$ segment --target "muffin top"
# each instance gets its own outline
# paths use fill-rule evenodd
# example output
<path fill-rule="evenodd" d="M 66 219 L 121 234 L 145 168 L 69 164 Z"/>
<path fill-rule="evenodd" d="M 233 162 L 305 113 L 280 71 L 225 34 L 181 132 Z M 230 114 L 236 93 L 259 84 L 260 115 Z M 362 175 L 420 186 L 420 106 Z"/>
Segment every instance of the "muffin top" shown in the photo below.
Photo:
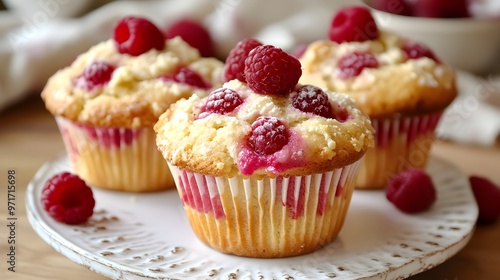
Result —
<path fill-rule="evenodd" d="M 119 22 L 115 30 L 114 38 L 97 44 L 81 55 L 69 66 L 60 70 L 49 79 L 42 93 L 42 97 L 48 110 L 54 115 L 59 116 L 81 123 L 105 127 L 126 127 L 130 128 L 151 127 L 168 107 L 177 100 L 188 97 L 193 94 L 206 95 L 214 88 L 222 84 L 221 76 L 223 63 L 217 59 L 201 57 L 197 49 L 190 46 L 179 37 L 166 40 L 161 32 L 151 23 L 145 19 L 128 17 Z M 124 32 L 128 36 L 123 38 Z M 133 32 L 139 33 L 134 36 Z"/>
<path fill-rule="evenodd" d="M 299 82 L 314 84 L 334 91 L 345 92 L 355 100 L 361 110 L 372 118 L 379 118 L 390 117 L 396 114 L 407 115 L 418 115 L 442 110 L 451 103 L 457 94 L 455 74 L 452 68 L 440 61 L 433 52 L 424 45 L 385 31 L 379 31 L 368 9 L 361 7 L 349 7 L 339 11 L 334 17 L 330 29 L 329 40 L 321 40 L 311 43 L 300 58 L 303 68 L 303 74 Z M 366 29 L 366 33 L 348 34 L 348 33 Z"/>
<path fill-rule="evenodd" d="M 360 159 L 368 148 L 373 146 L 373 130 L 369 118 L 361 112 L 347 95 L 324 90 L 316 86 L 296 84 L 300 74 L 300 65 L 296 59 L 277 48 L 268 45 L 254 48 L 245 60 L 245 82 L 238 79 L 230 80 L 204 98 L 195 95 L 174 104 L 160 117 L 154 128 L 157 134 L 157 146 L 169 163 L 182 169 L 207 175 L 232 177 L 237 175 L 250 176 L 282 176 L 305 175 L 320 173 L 343 167 Z M 259 61 L 265 61 L 269 67 L 260 68 Z M 266 78 L 275 82 L 268 84 Z"/>

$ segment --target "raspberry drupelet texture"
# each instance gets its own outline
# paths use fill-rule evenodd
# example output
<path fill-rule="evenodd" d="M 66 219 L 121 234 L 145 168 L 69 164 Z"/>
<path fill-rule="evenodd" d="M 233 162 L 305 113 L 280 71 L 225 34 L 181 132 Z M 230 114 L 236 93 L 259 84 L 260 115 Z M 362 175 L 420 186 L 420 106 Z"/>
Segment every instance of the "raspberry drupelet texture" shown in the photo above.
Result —
<path fill-rule="evenodd" d="M 223 72 L 223 77 L 224 83 L 234 79 L 238 79 L 242 82 L 246 83 L 244 72 L 245 68 L 245 60 L 248 56 L 249 52 L 255 48 L 262 45 L 260 41 L 250 38 L 244 39 L 236 44 L 236 46 L 232 49 L 228 55 Z"/>
<path fill-rule="evenodd" d="M 114 29 L 113 38 L 117 46 L 119 52 L 123 54 L 128 54 L 134 56 L 138 56 L 152 49 L 161 50 L 164 48 L 165 43 L 165 39 L 163 34 L 158 27 L 153 24 L 152 22 L 145 18 L 130 16 L 129 17 L 125 17 L 118 22 Z"/>
<path fill-rule="evenodd" d="M 477 176 L 471 176 L 469 179 L 471 186 L 473 192 L 477 203 L 479 211 L 478 222 L 482 224 L 492 224 L 497 221 L 500 214 L 500 188 L 488 179 L 483 177 Z"/>
<path fill-rule="evenodd" d="M 298 109 L 303 112 L 310 113 L 327 118 L 335 118 L 328 96 L 325 94 L 321 88 L 311 85 L 304 85 L 297 89 L 295 94 L 292 95 L 292 103 L 293 107 Z"/>
<path fill-rule="evenodd" d="M 93 209 L 95 205 L 92 189 L 81 179 L 76 175 L 67 172 L 63 172 L 53 176 L 46 182 L 42 191 L 42 205 L 51 217 L 60 222 L 68 224 L 79 224 L 84 222 L 93 215 Z"/>
<path fill-rule="evenodd" d="M 379 31 L 375 21 L 371 14 L 370 10 L 364 7 L 358 6 L 351 7 L 346 7 L 338 11 L 333 18 L 331 24 L 328 35 L 331 40 L 338 43 L 347 42 L 361 42 L 374 39 L 379 36 Z"/>
<path fill-rule="evenodd" d="M 169 39 L 179 36 L 192 47 L 198 49 L 202 57 L 211 57 L 215 56 L 215 46 L 211 35 L 208 31 L 200 22 L 190 19 L 185 18 L 177 21 L 173 23 L 169 26 L 165 32 L 165 37 Z"/>
<path fill-rule="evenodd" d="M 202 89 L 210 89 L 212 86 L 209 82 L 204 80 L 202 76 L 197 73 L 189 68 L 185 67 L 183 67 L 178 70 L 178 71 L 171 75 L 165 75 L 160 78 L 164 80 L 165 81 L 170 81 L 185 84 L 194 87 Z"/>
<path fill-rule="evenodd" d="M 266 94 L 276 94 L 280 95 L 289 93 L 294 89 L 302 73 L 300 62 L 294 57 L 290 55 L 281 49 L 270 45 L 264 45 L 255 48 L 251 51 L 245 61 L 245 75 L 248 86 L 257 93 Z"/>
<path fill-rule="evenodd" d="M 199 118 L 202 118 L 212 113 L 223 114 L 227 114 L 233 111 L 240 105 L 243 103 L 243 100 L 239 94 L 234 90 L 226 88 L 221 88 L 212 92 L 207 98 L 206 102 L 202 108 L 202 112 L 200 113 Z"/>
<path fill-rule="evenodd" d="M 366 68 L 378 68 L 379 64 L 375 56 L 370 53 L 354 52 L 341 57 L 338 63 L 339 77 L 345 79 L 357 76 Z"/>
<path fill-rule="evenodd" d="M 418 59 L 424 57 L 430 58 L 431 59 L 438 63 L 440 63 L 440 61 L 434 53 L 428 47 L 421 43 L 413 42 L 407 40 L 403 46 L 402 49 L 405 53 L 408 59 Z"/>
<path fill-rule="evenodd" d="M 97 89 L 103 86 L 109 82 L 116 67 L 104 61 L 98 60 L 93 62 L 86 66 L 81 76 L 77 77 L 75 81 L 75 86 L 88 91 L 92 91 Z"/>
<path fill-rule="evenodd" d="M 386 197 L 391 202 L 400 210 L 407 213 L 418 213 L 427 210 L 432 206 L 436 199 L 436 191 L 434 185 L 430 176 L 424 171 L 422 169 L 412 168 L 396 175 L 390 180 L 386 189 Z"/>
<path fill-rule="evenodd" d="M 288 143 L 289 139 L 289 134 L 288 130 L 283 122 L 278 119 L 274 117 L 260 116 L 251 126 L 252 130 L 248 139 L 248 143 L 251 148 L 258 154 L 263 155 L 270 155 L 280 150 Z"/>

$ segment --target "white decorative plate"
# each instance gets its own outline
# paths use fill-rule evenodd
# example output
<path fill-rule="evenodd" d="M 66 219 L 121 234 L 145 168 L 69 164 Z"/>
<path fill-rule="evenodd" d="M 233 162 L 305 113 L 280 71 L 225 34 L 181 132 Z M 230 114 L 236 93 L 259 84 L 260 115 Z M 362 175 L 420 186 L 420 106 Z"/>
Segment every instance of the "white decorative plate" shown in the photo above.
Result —
<path fill-rule="evenodd" d="M 333 243 L 313 253 L 298 257 L 275 259 L 252 259 L 221 254 L 201 243 L 192 233 L 176 191 L 170 191 L 152 194 L 131 194 L 93 189 L 96 200 L 96 212 L 88 223 L 78 226 L 71 226 L 59 223 L 50 218 L 43 209 L 40 202 L 41 191 L 46 180 L 55 173 L 70 169 L 66 157 L 44 164 L 28 186 L 27 203 L 28 217 L 34 229 L 48 244 L 73 261 L 103 275 L 115 279 L 402 279 L 429 269 L 443 262 L 455 254 L 467 244 L 472 235 L 478 213 L 477 207 L 466 177 L 450 164 L 432 157 L 428 169 L 438 190 L 438 199 L 431 210 L 417 215 L 406 215 L 395 209 L 386 199 L 382 191 L 355 191 L 345 225 L 340 234 Z"/>

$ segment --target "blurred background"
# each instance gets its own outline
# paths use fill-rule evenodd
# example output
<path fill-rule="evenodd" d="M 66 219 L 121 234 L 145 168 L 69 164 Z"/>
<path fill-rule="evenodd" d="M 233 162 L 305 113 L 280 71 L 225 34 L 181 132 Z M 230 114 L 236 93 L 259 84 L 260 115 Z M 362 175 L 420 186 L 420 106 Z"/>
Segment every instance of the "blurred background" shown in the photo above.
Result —
<path fill-rule="evenodd" d="M 254 37 L 267 44 L 272 44 L 291 52 L 297 47 L 319 39 L 325 39 L 332 16 L 339 7 L 356 4 L 377 7 L 373 11 L 379 27 L 422 42 L 430 46 L 442 60 L 456 68 L 461 95 L 449 109 L 445 118 L 460 119 L 460 129 L 445 127 L 440 128 L 440 136 L 457 142 L 490 145 L 496 143 L 500 129 L 500 58 L 500 0 L 338 0 L 334 1 L 316 0 L 275 0 L 271 1 L 255 0 L 147 0 L 137 1 L 117 0 L 0 0 L 0 112 L 31 95 L 39 94 L 49 77 L 58 70 L 70 64 L 77 56 L 99 42 L 111 38 L 114 25 L 118 19 L 126 15 L 140 15 L 148 17 L 164 30 L 172 23 L 182 18 L 189 18 L 200 22 L 210 33 L 215 44 L 215 55 L 223 60 L 231 48 L 242 38 Z M 420 5 L 412 14 L 403 14 L 402 4 Z M 467 5 L 467 12 L 463 15 L 463 5 Z"/>

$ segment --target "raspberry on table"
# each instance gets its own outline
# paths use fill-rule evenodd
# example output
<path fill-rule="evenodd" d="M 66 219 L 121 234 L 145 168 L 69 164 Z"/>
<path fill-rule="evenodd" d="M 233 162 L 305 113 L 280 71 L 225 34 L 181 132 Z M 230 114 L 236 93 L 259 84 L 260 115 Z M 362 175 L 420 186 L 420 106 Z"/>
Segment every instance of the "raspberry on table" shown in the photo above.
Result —
<path fill-rule="evenodd" d="M 416 213 L 424 211 L 430 208 L 436 200 L 436 191 L 431 178 L 423 169 L 413 168 L 402 172 L 396 175 L 390 179 L 386 189 L 386 197 L 391 202 L 400 210 L 406 213 Z"/>
<path fill-rule="evenodd" d="M 241 41 L 237 43 L 235 47 L 231 50 L 226 59 L 225 64 L 223 71 L 223 81 L 227 82 L 234 79 L 237 79 L 242 82 L 246 83 L 244 72 L 245 68 L 245 60 L 248 56 L 249 52 L 255 48 L 262 45 L 262 43 L 255 39 L 249 38 Z"/>
<path fill-rule="evenodd" d="M 338 63 L 339 77 L 345 79 L 357 76 L 366 68 L 378 68 L 379 64 L 376 57 L 372 53 L 358 52 L 354 52 L 349 54 L 345 55 L 339 59 Z"/>
<path fill-rule="evenodd" d="M 62 172 L 53 176 L 46 182 L 42 191 L 41 199 L 43 207 L 51 217 L 60 222 L 68 224 L 79 224 L 84 222 L 93 215 L 93 209 L 95 205 L 92 189 L 81 179 L 77 175 L 67 172 Z"/>
<path fill-rule="evenodd" d="M 275 117 L 261 116 L 251 125 L 252 130 L 248 139 L 248 143 L 251 148 L 258 154 L 263 155 L 270 155 L 282 149 L 289 141 L 289 133 L 284 123 Z"/>
<path fill-rule="evenodd" d="M 226 88 L 221 88 L 212 92 L 207 98 L 206 102 L 203 106 L 200 113 L 199 118 L 202 118 L 212 113 L 222 114 L 222 115 L 231 113 L 240 105 L 243 103 L 243 100 L 239 94 L 234 90 Z"/>
<path fill-rule="evenodd" d="M 187 18 L 183 18 L 173 23 L 166 29 L 165 33 L 165 37 L 168 39 L 173 38 L 179 36 L 187 43 L 192 47 L 197 49 L 202 57 L 210 57 L 215 56 L 215 46 L 212 38 L 209 32 L 200 22 Z"/>
<path fill-rule="evenodd" d="M 402 48 L 409 60 L 410 59 L 418 59 L 424 57 L 430 58 L 431 59 L 439 63 L 440 63 L 440 61 L 434 53 L 428 47 L 421 43 L 414 42 L 407 40 L 404 44 Z"/>
<path fill-rule="evenodd" d="M 152 49 L 161 50 L 164 48 L 165 43 L 165 39 L 163 34 L 157 26 L 147 19 L 140 17 L 129 16 L 121 19 L 114 28 L 113 38 L 117 46 L 119 52 L 123 54 L 128 54 L 134 56 L 138 56 Z"/>
<path fill-rule="evenodd" d="M 374 0 L 373 2 L 373 6 L 375 9 L 394 14 L 409 16 L 412 15 L 413 11 L 412 10 L 412 6 L 405 0 Z"/>
<path fill-rule="evenodd" d="M 104 61 L 97 60 L 93 62 L 86 66 L 81 76 L 76 79 L 76 87 L 78 87 L 90 91 L 94 90 L 103 86 L 109 82 L 115 69 L 114 66 Z"/>
<path fill-rule="evenodd" d="M 339 10 L 334 16 L 332 20 L 328 35 L 331 40 L 338 43 L 349 42 L 361 42 L 374 39 L 379 36 L 379 31 L 377 25 L 368 8 L 357 6 L 350 7 L 346 7 Z"/>
<path fill-rule="evenodd" d="M 166 75 L 159 77 L 165 81 L 171 81 L 188 85 L 194 87 L 202 89 L 209 89 L 213 86 L 196 72 L 187 67 L 182 67 L 178 71 L 171 75 Z"/>
<path fill-rule="evenodd" d="M 321 88 L 311 85 L 304 85 L 296 90 L 296 93 L 292 94 L 292 106 L 297 109 L 301 111 L 306 113 L 310 113 L 327 118 L 335 118 L 328 96 Z"/>
<path fill-rule="evenodd" d="M 251 51 L 245 61 L 245 75 L 248 87 L 257 93 L 264 94 L 287 94 L 294 89 L 302 73 L 300 62 L 294 57 L 279 48 L 269 45 L 263 45 L 255 48 Z"/>
<path fill-rule="evenodd" d="M 479 211 L 478 222 L 482 224 L 492 224 L 497 221 L 497 220 L 500 215 L 500 188 L 488 179 L 483 177 L 477 176 L 470 176 L 469 179 L 471 186 L 473 192 L 477 203 Z"/>

